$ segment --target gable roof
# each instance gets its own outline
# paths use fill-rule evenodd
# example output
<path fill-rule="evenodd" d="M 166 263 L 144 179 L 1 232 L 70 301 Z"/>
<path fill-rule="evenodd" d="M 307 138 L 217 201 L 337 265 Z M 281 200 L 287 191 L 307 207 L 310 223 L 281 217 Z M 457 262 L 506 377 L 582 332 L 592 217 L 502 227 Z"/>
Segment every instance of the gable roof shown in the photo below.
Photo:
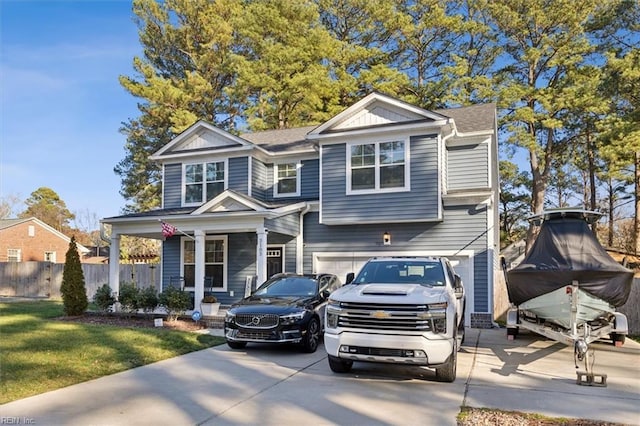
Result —
<path fill-rule="evenodd" d="M 436 126 L 443 126 L 449 122 L 449 118 L 436 112 L 426 110 L 397 99 L 375 92 L 370 94 L 312 131 L 307 137 L 313 139 L 318 139 L 328 136 L 332 133 L 338 132 L 364 130 L 391 125 L 407 125 L 412 126 L 418 124 L 422 126 L 429 124 Z"/>
<path fill-rule="evenodd" d="M 456 108 L 434 110 L 439 114 L 453 119 L 458 132 L 465 133 L 493 130 L 495 126 L 496 114 L 496 103 L 488 103 Z"/>
<path fill-rule="evenodd" d="M 222 151 L 226 152 L 231 151 L 244 150 L 253 148 L 253 144 L 241 138 L 223 130 L 203 120 L 199 120 L 170 141 L 159 150 L 150 156 L 150 160 L 158 160 L 180 156 L 191 155 L 196 152 L 201 151 Z"/>
<path fill-rule="evenodd" d="M 54 228 L 48 225 L 44 222 L 35 217 L 26 218 L 4 219 L 0 220 L 0 231 L 23 223 L 33 222 L 37 224 L 66 242 L 70 243 L 71 239 L 61 232 L 58 231 Z M 88 253 L 90 250 L 77 242 L 76 243 L 79 252 L 84 253 Z"/>
<path fill-rule="evenodd" d="M 251 133 L 244 133 L 239 136 L 261 147 L 265 150 L 274 153 L 291 153 L 291 151 L 314 151 L 314 143 L 306 139 L 307 134 L 317 127 L 316 125 L 289 129 L 270 130 Z"/>

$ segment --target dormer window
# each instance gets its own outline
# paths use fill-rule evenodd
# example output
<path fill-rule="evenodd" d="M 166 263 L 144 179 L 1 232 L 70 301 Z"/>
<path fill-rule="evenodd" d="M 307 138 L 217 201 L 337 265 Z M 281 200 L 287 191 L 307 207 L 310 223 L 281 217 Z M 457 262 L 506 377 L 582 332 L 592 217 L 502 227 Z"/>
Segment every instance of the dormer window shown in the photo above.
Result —
<path fill-rule="evenodd" d="M 184 195 L 184 204 L 200 204 L 210 200 L 224 191 L 226 187 L 226 161 L 213 162 L 189 164 L 185 164 L 183 169 Z"/>
<path fill-rule="evenodd" d="M 401 190 L 409 190 L 409 170 L 408 145 L 404 140 L 394 141 L 369 143 L 363 144 L 348 144 L 347 153 L 347 169 L 348 173 L 347 184 L 347 194 L 381 192 L 393 192 Z"/>
<path fill-rule="evenodd" d="M 292 162 L 290 163 L 280 163 L 274 165 L 274 197 L 295 196 L 300 196 L 300 186 L 299 171 L 301 168 L 301 162 Z"/>

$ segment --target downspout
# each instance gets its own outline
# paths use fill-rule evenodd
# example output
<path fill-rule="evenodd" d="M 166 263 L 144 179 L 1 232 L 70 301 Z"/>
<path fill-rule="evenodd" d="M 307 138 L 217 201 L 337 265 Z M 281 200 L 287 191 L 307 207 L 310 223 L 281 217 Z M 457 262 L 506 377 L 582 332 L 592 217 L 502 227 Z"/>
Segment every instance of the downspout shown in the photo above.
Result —
<path fill-rule="evenodd" d="M 296 274 L 304 274 L 304 264 L 303 260 L 304 250 L 304 216 L 309 212 L 310 208 L 309 203 L 306 203 L 305 207 L 301 210 L 300 214 L 299 229 L 299 233 L 297 237 L 296 246 Z"/>

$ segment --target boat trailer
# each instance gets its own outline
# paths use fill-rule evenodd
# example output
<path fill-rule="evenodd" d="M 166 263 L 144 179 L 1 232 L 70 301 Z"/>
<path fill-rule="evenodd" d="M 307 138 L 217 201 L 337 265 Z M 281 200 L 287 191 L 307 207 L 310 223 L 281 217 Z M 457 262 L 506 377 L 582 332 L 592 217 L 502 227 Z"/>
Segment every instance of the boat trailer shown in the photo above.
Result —
<path fill-rule="evenodd" d="M 578 304 L 578 285 L 575 281 L 570 285 L 566 287 L 566 291 L 570 296 L 570 327 L 566 328 L 544 320 L 527 311 L 516 308 L 510 308 L 507 312 L 507 336 L 509 340 L 514 340 L 518 333 L 519 328 L 523 328 L 561 343 L 574 347 L 574 361 L 577 376 L 576 381 L 577 385 L 606 387 L 607 374 L 594 374 L 593 367 L 595 359 L 595 350 L 589 346 L 592 342 L 609 336 L 616 347 L 621 347 L 628 332 L 627 318 L 623 313 L 613 312 L 609 320 L 604 320 L 585 322 L 577 320 Z M 579 370 L 578 362 L 583 362 L 584 370 Z"/>

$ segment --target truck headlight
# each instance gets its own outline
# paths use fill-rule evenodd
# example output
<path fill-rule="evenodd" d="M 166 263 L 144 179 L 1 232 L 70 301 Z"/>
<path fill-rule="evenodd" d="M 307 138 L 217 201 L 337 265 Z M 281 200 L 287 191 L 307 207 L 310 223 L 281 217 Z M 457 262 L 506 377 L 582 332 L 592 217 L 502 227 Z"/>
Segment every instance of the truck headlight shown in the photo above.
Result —
<path fill-rule="evenodd" d="M 331 328 L 337 328 L 338 324 L 339 315 L 338 312 L 327 309 L 326 314 L 326 327 Z"/>
<path fill-rule="evenodd" d="M 440 334 L 445 334 L 447 331 L 446 310 L 448 306 L 448 302 L 437 303 L 429 304 L 428 307 L 429 313 L 431 313 L 432 323 L 432 332 Z"/>

